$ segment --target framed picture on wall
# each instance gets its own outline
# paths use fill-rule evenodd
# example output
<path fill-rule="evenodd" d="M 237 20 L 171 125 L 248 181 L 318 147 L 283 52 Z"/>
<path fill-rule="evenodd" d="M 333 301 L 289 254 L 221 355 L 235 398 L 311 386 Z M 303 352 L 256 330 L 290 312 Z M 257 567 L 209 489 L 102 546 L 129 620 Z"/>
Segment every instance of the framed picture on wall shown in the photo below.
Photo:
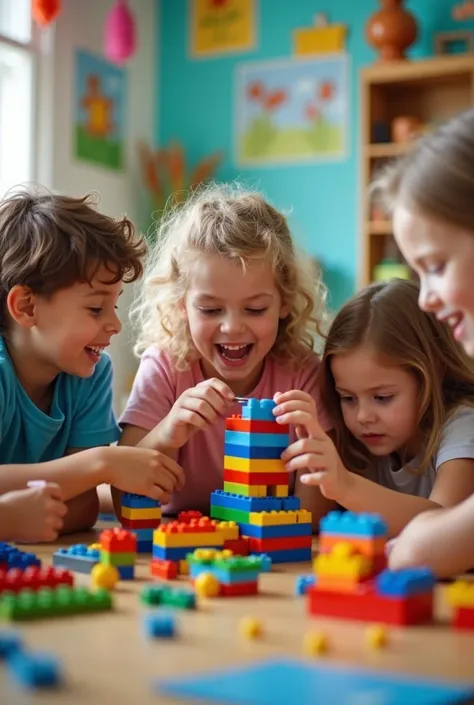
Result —
<path fill-rule="evenodd" d="M 234 122 L 235 160 L 239 166 L 270 165 L 342 159 L 347 156 L 348 130 L 348 56 L 344 53 L 318 55 L 314 58 L 239 64 L 236 74 L 236 96 Z"/>
<path fill-rule="evenodd" d="M 256 44 L 256 26 L 257 0 L 188 0 L 190 54 L 192 58 L 210 58 L 224 54 L 240 53 L 252 50 Z"/>

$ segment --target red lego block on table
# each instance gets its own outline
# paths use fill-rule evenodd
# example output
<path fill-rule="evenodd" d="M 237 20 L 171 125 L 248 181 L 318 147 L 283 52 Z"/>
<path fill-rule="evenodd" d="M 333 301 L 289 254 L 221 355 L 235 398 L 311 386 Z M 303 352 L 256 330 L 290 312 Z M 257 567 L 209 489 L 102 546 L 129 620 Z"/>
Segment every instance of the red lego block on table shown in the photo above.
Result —
<path fill-rule="evenodd" d="M 129 519 L 122 516 L 121 520 L 121 524 L 123 528 L 130 530 L 134 530 L 150 528 L 156 528 L 160 524 L 160 520 L 154 519 L 144 519 L 140 520 L 134 519 Z"/>
<path fill-rule="evenodd" d="M 249 582 L 228 584 L 228 585 L 221 583 L 219 596 L 242 596 L 253 595 L 258 594 L 258 582 L 256 581 L 254 582 Z"/>
<path fill-rule="evenodd" d="M 193 520 L 197 520 L 203 517 L 202 513 L 196 510 L 189 510 L 187 511 L 183 511 L 178 514 L 177 521 L 183 523 L 188 523 Z"/>
<path fill-rule="evenodd" d="M 103 550 L 109 553 L 136 553 L 137 549 L 137 540 L 136 535 L 125 529 L 117 527 L 113 529 L 109 529 L 102 532 L 99 539 Z"/>
<path fill-rule="evenodd" d="M 261 433 L 282 434 L 289 434 L 289 426 L 277 424 L 275 421 L 255 420 L 244 419 L 238 415 L 227 418 L 225 426 L 226 430 Z"/>
<path fill-rule="evenodd" d="M 224 469 L 224 481 L 229 482 L 243 484 L 251 486 L 265 486 L 288 485 L 289 472 L 277 472 L 273 473 L 269 472 L 253 472 L 249 473 L 227 469 Z"/>
<path fill-rule="evenodd" d="M 150 572 L 153 577 L 157 577 L 165 580 L 169 580 L 176 579 L 178 575 L 178 563 L 173 561 L 154 558 L 151 562 L 150 567 Z"/>
<path fill-rule="evenodd" d="M 249 544 L 250 552 L 261 553 L 283 550 L 288 550 L 312 547 L 312 535 L 307 536 L 296 536 L 272 538 L 268 538 L 262 539 L 249 537 Z"/>
<path fill-rule="evenodd" d="M 239 556 L 248 556 L 250 552 L 249 540 L 246 536 L 245 538 L 233 539 L 225 540 L 223 546 L 223 550 L 230 550 L 234 555 Z"/>
<path fill-rule="evenodd" d="M 352 593 L 346 592 L 342 593 L 318 589 L 317 584 L 307 590 L 309 610 L 311 615 L 325 616 L 371 622 L 376 622 L 404 626 L 419 624 L 433 621 L 433 592 L 418 594 L 403 598 L 392 598 L 379 595 L 375 593 L 373 584 L 362 584 L 357 592 Z"/>
<path fill-rule="evenodd" d="M 452 626 L 458 629 L 474 630 L 474 608 L 462 607 L 457 607 L 454 611 L 452 623 Z"/>
<path fill-rule="evenodd" d="M 46 587 L 54 588 L 59 585 L 74 586 L 74 577 L 72 573 L 66 570 L 52 567 L 41 568 L 35 566 L 31 566 L 23 570 L 18 568 L 14 568 L 6 571 L 0 571 L 0 592 L 9 591 L 16 593 L 26 588 L 37 591 L 41 588 Z"/>
<path fill-rule="evenodd" d="M 176 534 L 180 533 L 184 534 L 189 533 L 209 533 L 216 532 L 217 526 L 217 522 L 207 517 L 202 517 L 198 519 L 192 519 L 187 523 L 175 521 L 160 526 L 157 530 L 162 533 L 169 534 Z"/>

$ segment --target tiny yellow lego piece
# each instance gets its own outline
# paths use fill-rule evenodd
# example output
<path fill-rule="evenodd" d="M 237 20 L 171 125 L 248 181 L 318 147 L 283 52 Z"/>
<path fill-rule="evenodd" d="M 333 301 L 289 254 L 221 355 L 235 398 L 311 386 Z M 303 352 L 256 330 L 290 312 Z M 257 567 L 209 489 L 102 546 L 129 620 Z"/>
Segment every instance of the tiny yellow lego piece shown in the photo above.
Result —
<path fill-rule="evenodd" d="M 358 579 L 365 577 L 370 574 L 372 567 L 372 562 L 369 558 L 358 553 L 350 543 L 344 542 L 335 545 L 330 553 L 324 554 L 319 554 L 313 562 L 313 568 L 316 576 L 339 577 L 343 578 Z"/>
<path fill-rule="evenodd" d="M 147 520 L 156 519 L 157 521 L 161 520 L 161 507 L 153 508 L 136 508 L 122 507 L 121 512 L 122 516 L 130 520 Z"/>
<path fill-rule="evenodd" d="M 189 575 L 189 565 L 187 561 L 188 560 L 183 559 L 179 561 L 178 566 L 178 574 L 181 575 L 185 576 Z"/>
<path fill-rule="evenodd" d="M 258 619 L 251 617 L 243 617 L 239 623 L 239 633 L 244 637 L 250 639 L 255 639 L 261 637 L 263 633 L 263 628 L 262 624 Z"/>
<path fill-rule="evenodd" d="M 102 548 L 102 546 L 100 542 L 97 542 L 90 544 L 88 547 L 89 550 L 99 550 L 99 552 Z"/>
<path fill-rule="evenodd" d="M 118 570 L 115 566 L 98 563 L 93 568 L 91 572 L 91 581 L 93 586 L 97 588 L 103 588 L 109 590 L 113 590 L 120 577 Z"/>
<path fill-rule="evenodd" d="M 316 656 L 321 655 L 327 652 L 329 645 L 327 637 L 325 633 L 316 631 L 311 631 L 306 634 L 303 641 L 303 652 L 309 656 Z"/>
<path fill-rule="evenodd" d="M 452 607 L 459 608 L 474 608 L 474 583 L 461 580 L 457 580 L 449 586 L 446 591 L 448 602 Z"/>
<path fill-rule="evenodd" d="M 219 595 L 220 591 L 220 584 L 218 580 L 212 573 L 203 572 L 194 580 L 194 587 L 197 594 L 201 597 L 215 597 Z"/>
<path fill-rule="evenodd" d="M 284 462 L 280 459 L 264 459 L 242 458 L 234 456 L 225 456 L 224 457 L 224 469 L 231 470 L 243 471 L 247 473 L 277 473 L 286 472 Z"/>
<path fill-rule="evenodd" d="M 365 638 L 366 644 L 370 647 L 374 649 L 378 649 L 382 648 L 388 644 L 388 636 L 387 631 L 383 625 L 374 624 L 366 628 L 365 634 Z"/>
<path fill-rule="evenodd" d="M 223 522 L 218 522 L 217 527 L 218 534 L 222 537 L 223 541 L 230 540 L 234 540 L 239 538 L 240 532 L 238 525 L 233 521 L 221 521 Z"/>
<path fill-rule="evenodd" d="M 289 489 L 288 485 L 278 485 L 275 487 L 275 491 L 273 496 L 281 498 L 282 497 L 287 497 L 289 493 Z"/>

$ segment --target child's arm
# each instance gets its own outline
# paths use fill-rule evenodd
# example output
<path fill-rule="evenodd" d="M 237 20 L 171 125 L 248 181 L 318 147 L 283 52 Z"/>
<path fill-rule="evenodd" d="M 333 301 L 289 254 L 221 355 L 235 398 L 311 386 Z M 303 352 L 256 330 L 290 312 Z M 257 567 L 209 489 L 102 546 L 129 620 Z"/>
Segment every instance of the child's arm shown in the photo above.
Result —
<path fill-rule="evenodd" d="M 36 486 L 26 489 L 6 493 L 0 497 L 0 541 L 20 541 L 24 542 L 51 541 L 55 540 L 63 524 L 63 519 L 67 511 L 66 505 L 62 502 L 60 488 L 53 484 L 41 483 L 41 486 Z"/>
<path fill-rule="evenodd" d="M 397 569 L 419 565 L 427 565 L 440 577 L 448 577 L 462 573 L 474 567 L 474 494 L 457 506 L 423 513 L 414 518 L 394 541 L 389 557 L 390 568 Z"/>

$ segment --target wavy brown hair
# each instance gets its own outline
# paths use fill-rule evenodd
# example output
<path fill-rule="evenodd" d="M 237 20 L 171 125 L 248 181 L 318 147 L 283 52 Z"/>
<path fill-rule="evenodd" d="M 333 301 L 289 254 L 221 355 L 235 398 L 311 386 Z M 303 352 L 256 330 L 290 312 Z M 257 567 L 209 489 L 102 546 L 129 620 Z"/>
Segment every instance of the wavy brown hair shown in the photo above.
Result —
<path fill-rule="evenodd" d="M 402 367 L 415 377 L 419 385 L 419 429 L 423 444 L 423 451 L 417 471 L 422 473 L 430 463 L 438 448 L 441 434 L 448 417 L 461 405 L 474 405 L 474 371 L 472 361 L 455 341 L 448 326 L 438 321 L 434 315 L 421 311 L 418 305 L 419 286 L 415 281 L 393 280 L 387 283 L 374 284 L 362 290 L 343 306 L 336 316 L 329 331 L 319 372 L 321 385 L 322 402 L 333 419 L 337 448 L 345 465 L 351 470 L 363 473 L 372 468 L 372 456 L 362 443 L 355 439 L 344 424 L 340 401 L 331 369 L 331 360 L 338 354 L 355 350 L 361 346 L 369 346 L 392 365 Z"/>
<path fill-rule="evenodd" d="M 136 237 L 133 223 L 126 217 L 117 220 L 97 212 L 97 196 L 89 193 L 80 199 L 54 194 L 43 189 L 33 190 L 25 188 L 10 194 L 0 202 L 0 333 L 6 332 L 8 325 L 6 302 L 10 290 L 17 285 L 27 286 L 32 292 L 45 296 L 49 296 L 78 282 L 90 282 L 99 268 L 103 265 L 111 272 L 107 283 L 132 282 L 141 276 L 143 269 L 142 260 L 146 252 L 145 240 Z"/>

